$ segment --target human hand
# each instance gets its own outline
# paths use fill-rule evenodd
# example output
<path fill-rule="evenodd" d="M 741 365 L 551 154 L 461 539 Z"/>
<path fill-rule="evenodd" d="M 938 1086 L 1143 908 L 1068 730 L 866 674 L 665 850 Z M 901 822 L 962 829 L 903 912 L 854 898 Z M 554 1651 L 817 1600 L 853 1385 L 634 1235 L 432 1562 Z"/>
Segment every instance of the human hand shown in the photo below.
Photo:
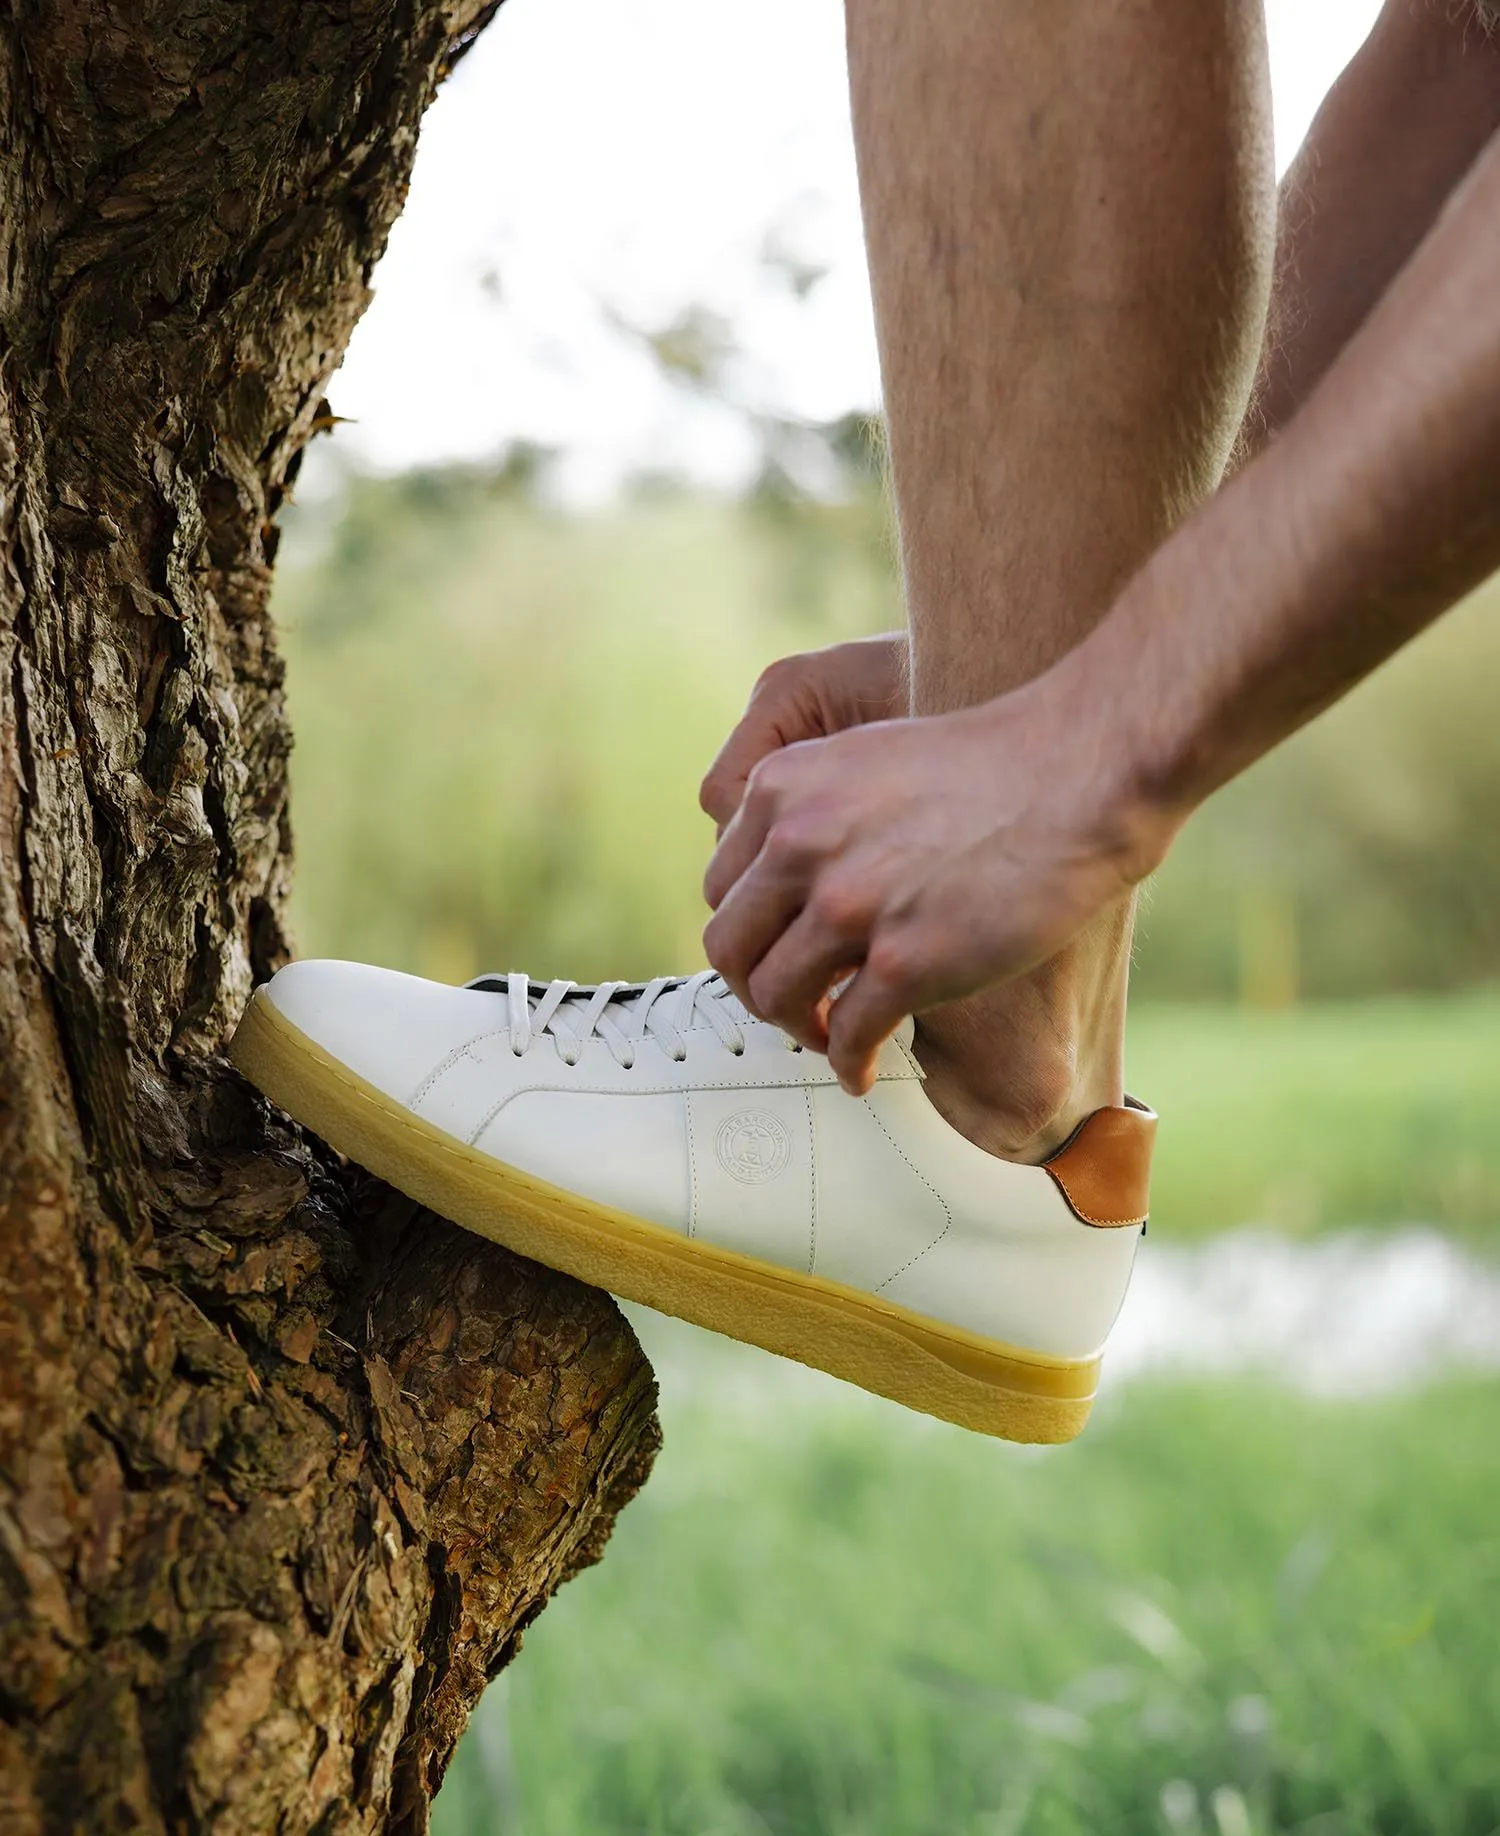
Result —
<path fill-rule="evenodd" d="M 704 891 L 715 912 L 703 936 L 708 958 L 748 1006 L 812 1049 L 826 1051 L 844 1089 L 861 1096 L 873 1085 L 875 1053 L 905 1016 L 1025 972 L 1053 955 L 1093 916 L 1151 870 L 1164 853 L 1171 826 L 1115 789 L 1124 774 L 1074 713 L 1048 697 L 1045 680 L 977 708 L 937 717 L 892 720 L 789 746 L 762 758 L 708 868 Z M 853 972 L 836 999 L 829 991 Z"/>
<path fill-rule="evenodd" d="M 738 809 L 749 775 L 764 757 L 789 745 L 826 736 L 869 722 L 887 720 L 906 712 L 909 639 L 905 630 L 843 643 L 785 658 L 768 666 L 757 681 L 746 710 L 712 764 L 700 788 L 700 804 L 722 833 Z"/>

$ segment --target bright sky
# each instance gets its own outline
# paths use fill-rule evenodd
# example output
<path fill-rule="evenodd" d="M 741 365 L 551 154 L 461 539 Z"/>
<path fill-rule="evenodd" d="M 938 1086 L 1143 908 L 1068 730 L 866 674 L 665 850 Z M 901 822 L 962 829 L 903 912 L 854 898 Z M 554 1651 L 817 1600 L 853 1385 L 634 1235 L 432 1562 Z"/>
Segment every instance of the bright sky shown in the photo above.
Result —
<path fill-rule="evenodd" d="M 376 276 L 376 296 L 329 394 L 336 412 L 355 420 L 335 437 L 346 457 L 383 469 L 455 457 L 484 458 L 521 436 L 563 449 L 562 488 L 574 498 L 601 495 L 632 469 L 669 467 L 724 486 L 742 483 L 756 455 L 743 415 L 672 385 L 617 319 L 656 329 L 693 303 L 725 314 L 745 355 L 733 389 L 742 403 L 820 420 L 876 404 L 878 384 L 848 116 L 839 0 L 508 0 L 428 113 L 408 205 Z M 1268 0 L 1279 165 L 1287 163 L 1327 87 L 1370 28 L 1379 0 Z M 801 301 L 762 259 L 768 243 L 824 274 Z"/>

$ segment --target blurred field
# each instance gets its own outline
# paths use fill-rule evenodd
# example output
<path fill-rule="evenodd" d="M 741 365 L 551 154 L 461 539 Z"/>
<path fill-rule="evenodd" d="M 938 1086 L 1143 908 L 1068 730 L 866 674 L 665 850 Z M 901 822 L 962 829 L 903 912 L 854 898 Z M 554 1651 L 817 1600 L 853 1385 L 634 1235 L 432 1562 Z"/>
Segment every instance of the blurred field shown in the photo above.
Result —
<path fill-rule="evenodd" d="M 1500 1482 L 1499 1385 L 1453 1386 L 1390 1402 L 1318 1404 L 1252 1385 L 1138 1385 L 1072 1449 L 1026 1453 L 876 1406 L 800 1421 L 776 1410 L 737 1432 L 711 1404 L 679 1403 L 655 1477 L 624 1516 L 603 1565 L 568 1585 L 531 1632 L 504 1701 L 489 1697 L 437 1804 L 436 1836 L 1128 1836 L 1180 1831 L 1216 1836 L 1489 1836 L 1500 1824 L 1500 1671 L 1494 1663 L 1500 1568 L 1493 1504 Z"/>
<path fill-rule="evenodd" d="M 1152 1195 L 1153 1229 L 1169 1240 L 1191 1239 L 1243 1221 L 1266 1223 L 1294 1236 L 1334 1226 L 1422 1221 L 1440 1225 L 1493 1253 L 1500 1248 L 1500 994 L 1481 991 L 1464 995 L 1310 1004 L 1274 1013 L 1210 1005 L 1140 1003 L 1131 1019 L 1128 1062 L 1129 1082 L 1162 1116 Z"/>

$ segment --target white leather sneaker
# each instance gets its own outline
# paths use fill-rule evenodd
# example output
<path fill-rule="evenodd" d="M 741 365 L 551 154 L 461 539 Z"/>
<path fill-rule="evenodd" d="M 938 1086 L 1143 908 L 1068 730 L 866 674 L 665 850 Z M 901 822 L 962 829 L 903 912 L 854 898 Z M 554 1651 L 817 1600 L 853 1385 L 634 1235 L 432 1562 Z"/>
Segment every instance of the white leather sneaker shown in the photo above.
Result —
<path fill-rule="evenodd" d="M 843 1093 L 826 1061 L 749 1014 L 712 971 L 634 985 L 537 984 L 516 973 L 454 988 L 355 963 L 295 962 L 258 990 L 231 1045 L 231 1059 L 268 1096 L 342 1152 L 441 1215 L 590 1284 L 825 1370 L 917 1409 L 1008 1440 L 1065 1441 L 1084 1426 L 1096 1387 L 1100 1350 L 1123 1298 L 1144 1217 L 1154 1115 L 1139 1105 L 1096 1111 L 1045 1166 L 1020 1166 L 992 1157 L 952 1129 L 924 1095 L 909 1022 L 881 1051 L 876 1085 L 864 1100 Z"/>

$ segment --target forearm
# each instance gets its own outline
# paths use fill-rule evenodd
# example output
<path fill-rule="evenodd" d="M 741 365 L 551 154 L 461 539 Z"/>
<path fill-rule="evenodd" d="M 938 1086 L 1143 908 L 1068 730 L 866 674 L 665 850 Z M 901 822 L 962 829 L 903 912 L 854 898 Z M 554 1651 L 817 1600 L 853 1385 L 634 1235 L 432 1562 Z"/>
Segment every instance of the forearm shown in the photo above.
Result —
<path fill-rule="evenodd" d="M 1486 150 L 1418 252 L 1282 434 L 1160 548 L 1092 635 L 1037 684 L 1059 730 L 1104 722 L 1114 778 L 1103 798 L 1165 839 L 1203 798 L 1332 702 L 1500 564 L 1500 144 L 1499 139 Z"/>
<path fill-rule="evenodd" d="M 1481 31 L 1468 10 L 1441 0 L 1391 0 L 1367 40 L 1327 97 L 1280 188 L 1276 263 L 1270 316 L 1260 370 L 1238 455 L 1240 464 L 1254 455 L 1303 403 L 1429 230 L 1444 203 L 1500 123 L 1500 40 Z"/>

